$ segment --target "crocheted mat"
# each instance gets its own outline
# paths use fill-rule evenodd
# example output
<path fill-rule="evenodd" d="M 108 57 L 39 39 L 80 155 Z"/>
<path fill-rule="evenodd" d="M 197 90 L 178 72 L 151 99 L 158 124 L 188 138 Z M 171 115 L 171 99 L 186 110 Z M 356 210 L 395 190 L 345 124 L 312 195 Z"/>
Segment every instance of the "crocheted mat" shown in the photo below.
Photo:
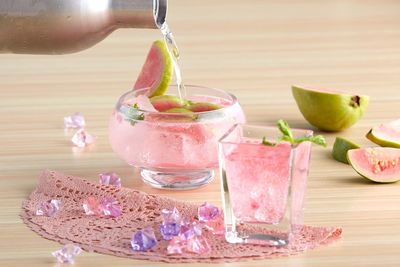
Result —
<path fill-rule="evenodd" d="M 225 241 L 223 236 L 215 236 L 205 230 L 203 234 L 207 239 L 211 247 L 211 252 L 200 255 L 189 253 L 185 253 L 181 255 L 166 255 L 167 241 L 162 240 L 161 235 L 156 231 L 158 243 L 154 248 L 146 252 L 136 252 L 131 249 L 130 242 L 132 233 L 151 224 L 156 230 L 161 222 L 160 211 L 164 208 L 171 209 L 175 206 L 180 212 L 184 218 L 197 218 L 197 205 L 192 204 L 160 196 L 147 194 L 143 192 L 127 188 L 118 188 L 111 186 L 97 184 L 87 180 L 51 171 L 44 171 L 41 176 L 37 187 L 31 194 L 28 200 L 24 201 L 22 208 L 21 218 L 27 226 L 42 237 L 56 241 L 62 244 L 73 243 L 79 246 L 86 251 L 95 252 L 127 258 L 167 262 L 228 262 L 281 257 L 298 254 L 308 249 L 312 249 L 322 245 L 329 244 L 340 238 L 342 232 L 341 228 L 304 226 L 295 240 L 286 247 L 274 247 L 255 245 L 230 244 Z M 101 197 L 111 196 L 117 200 L 122 207 L 122 216 L 115 218 L 99 218 L 85 215 L 81 203 L 89 196 Z M 61 200 L 60 210 L 54 217 L 36 216 L 35 212 L 38 204 L 51 199 Z"/>

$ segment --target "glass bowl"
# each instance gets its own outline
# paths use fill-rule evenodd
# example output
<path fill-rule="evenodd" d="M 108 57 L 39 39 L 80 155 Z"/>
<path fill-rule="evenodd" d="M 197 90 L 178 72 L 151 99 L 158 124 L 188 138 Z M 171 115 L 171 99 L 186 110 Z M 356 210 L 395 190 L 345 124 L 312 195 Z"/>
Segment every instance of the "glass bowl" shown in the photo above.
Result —
<path fill-rule="evenodd" d="M 200 187 L 210 182 L 214 176 L 214 168 L 218 166 L 218 141 L 228 129 L 237 123 L 245 123 L 245 116 L 235 96 L 223 90 L 192 85 L 186 85 L 185 99 L 198 102 L 210 102 L 224 106 L 218 110 L 189 113 L 170 113 L 140 110 L 135 103 L 138 96 L 146 94 L 147 88 L 127 92 L 120 97 L 112 114 L 109 126 L 109 139 L 114 152 L 122 159 L 130 165 L 140 168 L 141 177 L 144 182 L 156 188 L 165 189 L 191 189 Z M 177 85 L 171 85 L 167 91 L 169 95 L 178 95 Z"/>

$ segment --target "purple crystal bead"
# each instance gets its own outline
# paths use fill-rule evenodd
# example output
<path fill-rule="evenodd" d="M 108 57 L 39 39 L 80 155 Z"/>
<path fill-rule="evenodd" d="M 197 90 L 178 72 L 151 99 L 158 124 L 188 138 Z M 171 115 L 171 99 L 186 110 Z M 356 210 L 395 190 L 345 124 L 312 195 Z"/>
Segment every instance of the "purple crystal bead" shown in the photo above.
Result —
<path fill-rule="evenodd" d="M 164 209 L 161 210 L 161 215 L 163 220 L 163 224 L 171 224 L 175 223 L 176 224 L 180 224 L 181 222 L 181 216 L 178 210 L 177 210 L 175 206 L 172 210 Z"/>
<path fill-rule="evenodd" d="M 100 203 L 101 209 L 103 215 L 109 217 L 114 217 L 112 218 L 119 217 L 122 213 L 121 208 L 117 201 L 112 198 L 108 197 L 106 197 L 102 199 Z"/>
<path fill-rule="evenodd" d="M 85 125 L 85 120 L 83 116 L 80 112 L 77 112 L 69 116 L 64 117 L 64 124 L 66 128 L 72 128 L 79 129 L 84 127 Z"/>
<path fill-rule="evenodd" d="M 156 245 L 157 241 L 152 227 L 149 226 L 144 229 L 140 230 L 133 234 L 131 241 L 131 245 L 133 250 L 136 251 L 146 251 L 150 249 Z"/>
<path fill-rule="evenodd" d="M 96 137 L 91 135 L 88 133 L 83 129 L 79 129 L 73 136 L 71 140 L 73 144 L 74 144 L 78 147 L 84 147 L 95 142 L 96 138 Z"/>
<path fill-rule="evenodd" d="M 78 246 L 76 246 L 72 244 L 66 244 L 66 245 L 61 248 L 61 249 L 54 252 L 52 254 L 57 260 L 58 262 L 63 263 L 74 263 L 74 257 L 81 253 L 82 249 Z"/>
<path fill-rule="evenodd" d="M 36 211 L 35 214 L 39 216 L 44 216 L 51 217 L 53 216 L 59 211 L 61 202 L 58 200 L 54 200 L 54 199 L 42 203 L 38 206 Z"/>
<path fill-rule="evenodd" d="M 175 236 L 176 236 L 180 233 L 181 227 L 181 216 L 178 210 L 174 207 L 172 210 L 164 209 L 161 212 L 162 219 L 162 223 L 160 226 L 160 232 L 164 240 L 170 240 Z"/>
<path fill-rule="evenodd" d="M 99 176 L 99 183 L 103 185 L 111 185 L 115 186 L 119 188 L 121 187 L 121 179 L 116 173 L 112 172 L 108 172 L 104 173 L 100 173 Z"/>
<path fill-rule="evenodd" d="M 180 232 L 181 227 L 179 223 L 168 223 L 166 224 L 161 224 L 160 227 L 160 232 L 164 240 L 170 240 L 175 236 L 177 236 Z"/>
<path fill-rule="evenodd" d="M 215 206 L 206 202 L 198 208 L 198 215 L 199 221 L 203 222 L 207 222 L 208 221 L 213 220 L 221 216 L 221 213 L 219 209 Z"/>

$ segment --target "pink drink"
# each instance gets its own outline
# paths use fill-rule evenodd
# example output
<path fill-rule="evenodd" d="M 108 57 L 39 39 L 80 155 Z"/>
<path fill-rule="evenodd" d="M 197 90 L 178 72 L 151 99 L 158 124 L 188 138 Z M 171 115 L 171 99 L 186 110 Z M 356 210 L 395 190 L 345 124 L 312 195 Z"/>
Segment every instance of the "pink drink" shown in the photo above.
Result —
<path fill-rule="evenodd" d="M 270 146 L 249 144 L 244 143 L 236 145 L 230 153 L 226 157 L 225 163 L 229 189 L 234 214 L 239 222 L 263 222 L 273 224 L 279 223 L 282 219 L 285 211 L 288 193 L 290 177 L 291 145 L 288 143 L 282 143 L 274 147 Z"/>
<path fill-rule="evenodd" d="M 188 100 L 199 102 L 209 102 L 221 105 L 223 108 L 213 111 L 194 113 L 166 113 L 141 111 L 143 118 L 136 120 L 128 120 L 124 111 L 128 104 L 134 103 L 139 92 L 136 91 L 122 97 L 119 105 L 112 115 L 109 129 L 110 141 L 113 149 L 119 157 L 131 165 L 142 168 L 142 175 L 145 181 L 156 187 L 163 188 L 190 188 L 197 187 L 199 177 L 206 173 L 209 177 L 213 167 L 218 166 L 218 139 L 237 122 L 244 122 L 243 111 L 233 96 L 218 90 L 218 94 L 210 95 L 204 95 L 218 89 L 186 86 Z M 161 186 L 155 185 L 154 180 L 165 183 Z M 150 182 L 145 180 L 151 171 Z M 196 186 L 192 186 L 195 179 Z"/>
<path fill-rule="evenodd" d="M 222 194 L 224 204 L 226 236 L 227 241 L 233 243 L 254 243 L 280 246 L 288 244 L 291 235 L 297 231 L 303 222 L 303 206 L 307 180 L 311 146 L 311 142 L 303 142 L 295 146 L 287 142 L 281 142 L 275 145 L 262 145 L 263 136 L 272 143 L 281 134 L 276 128 L 259 126 L 243 125 L 238 124 L 220 139 L 220 163 L 221 179 L 223 187 Z M 241 231 L 238 225 L 254 224 L 263 225 L 272 232 L 258 233 Z M 296 138 L 312 134 L 312 131 L 292 130 Z"/>

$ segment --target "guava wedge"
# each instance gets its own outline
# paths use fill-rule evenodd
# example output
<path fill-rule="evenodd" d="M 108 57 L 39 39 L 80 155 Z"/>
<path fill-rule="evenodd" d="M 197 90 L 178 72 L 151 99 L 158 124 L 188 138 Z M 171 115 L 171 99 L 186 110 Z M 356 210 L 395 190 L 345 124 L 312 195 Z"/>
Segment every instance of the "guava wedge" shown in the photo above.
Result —
<path fill-rule="evenodd" d="M 332 157 L 336 160 L 343 163 L 348 164 L 349 164 L 348 160 L 347 159 L 347 152 L 352 149 L 356 149 L 361 147 L 360 146 L 344 138 L 340 137 L 336 137 L 333 147 L 332 152 Z"/>
<path fill-rule="evenodd" d="M 141 110 L 153 112 L 157 112 L 157 111 L 151 103 L 149 98 L 147 96 L 143 95 L 138 95 L 136 99 L 136 104 L 137 104 L 139 109 Z"/>
<path fill-rule="evenodd" d="M 366 137 L 373 142 L 381 146 L 388 147 L 400 148 L 400 119 L 398 119 L 388 123 L 382 124 L 378 126 L 374 127 L 367 133 Z"/>
<path fill-rule="evenodd" d="M 188 108 L 193 112 L 203 112 L 215 110 L 222 108 L 222 106 L 217 104 L 206 102 L 194 102 L 196 103 L 192 103 Z"/>
<path fill-rule="evenodd" d="M 161 95 L 159 96 L 155 96 L 151 98 L 150 99 L 151 103 L 154 107 L 154 108 L 160 112 L 164 112 L 170 109 L 177 108 L 183 108 L 187 105 L 187 101 L 183 100 L 176 96 L 170 95 Z"/>
<path fill-rule="evenodd" d="M 391 183 L 396 182 L 400 180 L 400 149 L 395 148 L 375 147 L 369 148 L 362 148 L 349 150 L 347 153 L 347 157 L 350 164 L 356 172 L 360 174 L 361 176 L 378 183 Z"/>
<path fill-rule="evenodd" d="M 133 88 L 133 90 L 141 89 L 145 88 L 149 88 L 145 95 L 151 97 L 159 95 L 163 95 L 166 91 L 171 82 L 173 73 L 173 64 L 167 49 L 166 43 L 162 40 L 156 40 L 152 45 L 148 54 L 145 62 L 137 79 Z"/>
<path fill-rule="evenodd" d="M 331 90 L 321 89 L 313 89 L 308 87 L 292 86 L 292 93 L 300 110 L 304 117 L 309 123 L 318 128 L 325 131 L 340 131 L 348 128 L 357 122 L 362 116 L 367 108 L 369 101 L 369 96 L 361 95 L 352 95 L 347 93 L 343 93 Z"/>
<path fill-rule="evenodd" d="M 185 108 L 173 108 L 169 109 L 163 112 L 170 113 L 193 113 L 193 112 Z"/>

